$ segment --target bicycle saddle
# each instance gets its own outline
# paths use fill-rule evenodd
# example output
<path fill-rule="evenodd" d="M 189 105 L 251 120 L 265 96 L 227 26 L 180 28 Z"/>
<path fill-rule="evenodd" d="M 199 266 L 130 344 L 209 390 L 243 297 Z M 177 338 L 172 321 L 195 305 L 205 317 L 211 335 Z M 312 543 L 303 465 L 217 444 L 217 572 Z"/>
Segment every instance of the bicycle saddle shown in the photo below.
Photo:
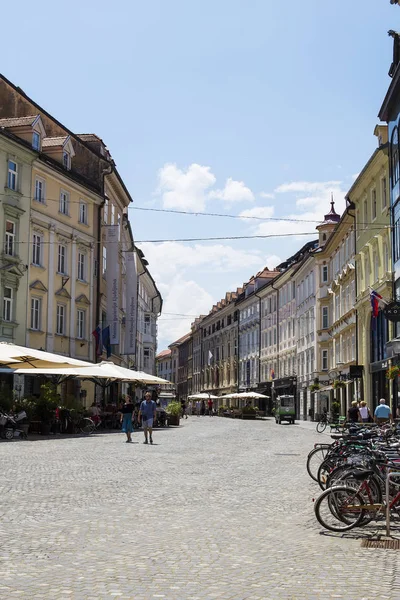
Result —
<path fill-rule="evenodd" d="M 361 471 L 356 471 L 352 473 L 352 477 L 357 480 L 361 480 L 366 479 L 369 475 L 374 474 L 374 471 L 372 470 L 363 470 Z"/>

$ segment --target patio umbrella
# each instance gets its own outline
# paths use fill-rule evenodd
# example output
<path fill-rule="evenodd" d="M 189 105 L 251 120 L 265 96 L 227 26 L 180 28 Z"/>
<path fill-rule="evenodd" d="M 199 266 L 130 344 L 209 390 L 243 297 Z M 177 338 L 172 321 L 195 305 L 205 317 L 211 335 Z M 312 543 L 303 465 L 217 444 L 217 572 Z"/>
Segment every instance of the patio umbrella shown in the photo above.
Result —
<path fill-rule="evenodd" d="M 246 399 L 244 398 L 252 399 L 265 398 L 269 398 L 270 396 L 265 395 L 255 392 L 242 392 L 238 393 L 235 393 L 228 396 L 224 396 L 227 397 L 237 399 Z"/>
<path fill-rule="evenodd" d="M 55 375 L 61 378 L 76 377 L 93 381 L 102 387 L 107 387 L 115 381 L 128 381 L 133 383 L 146 384 L 161 384 L 170 383 L 169 381 L 140 371 L 136 371 L 118 366 L 110 361 L 105 361 L 98 363 L 88 365 L 90 366 L 79 367 L 40 369 L 35 370 L 35 374 L 41 374 L 50 376 Z M 13 371 L 18 374 L 32 374 L 32 370 L 20 369 L 18 368 Z"/>
<path fill-rule="evenodd" d="M 199 394 L 190 395 L 189 394 L 188 399 L 202 400 L 215 399 L 221 398 L 219 397 L 211 394 L 203 393 L 199 393 Z"/>
<path fill-rule="evenodd" d="M 0 364 L 4 366 L 8 366 L 13 369 L 17 367 L 21 369 L 32 371 L 32 369 L 45 369 L 57 366 L 61 368 L 71 368 L 72 366 L 81 367 L 85 367 L 91 365 L 92 363 L 71 358 L 66 356 L 26 347 L 20 346 L 10 343 L 4 342 L 0 342 Z"/>

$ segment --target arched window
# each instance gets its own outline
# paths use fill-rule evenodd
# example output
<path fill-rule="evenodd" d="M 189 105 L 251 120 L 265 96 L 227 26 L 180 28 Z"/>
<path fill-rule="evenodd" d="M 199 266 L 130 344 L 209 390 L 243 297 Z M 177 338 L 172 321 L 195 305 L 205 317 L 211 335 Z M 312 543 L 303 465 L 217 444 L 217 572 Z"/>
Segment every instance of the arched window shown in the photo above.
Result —
<path fill-rule="evenodd" d="M 392 187 L 398 182 L 400 173 L 399 170 L 399 157 L 398 134 L 398 129 L 399 128 L 395 127 L 392 134 L 390 153 L 391 155 L 391 169 Z"/>

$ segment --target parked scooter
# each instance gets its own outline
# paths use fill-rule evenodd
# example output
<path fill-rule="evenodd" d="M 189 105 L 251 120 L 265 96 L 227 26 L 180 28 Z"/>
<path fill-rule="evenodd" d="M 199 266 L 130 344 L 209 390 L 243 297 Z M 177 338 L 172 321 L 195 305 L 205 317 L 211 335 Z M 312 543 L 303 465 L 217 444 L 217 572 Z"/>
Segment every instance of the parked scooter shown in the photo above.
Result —
<path fill-rule="evenodd" d="M 27 417 L 26 412 L 22 411 L 13 416 L 4 412 L 0 410 L 0 436 L 4 439 L 11 440 L 15 437 L 22 439 L 27 439 L 27 434 L 24 427 L 23 429 L 21 423 Z"/>

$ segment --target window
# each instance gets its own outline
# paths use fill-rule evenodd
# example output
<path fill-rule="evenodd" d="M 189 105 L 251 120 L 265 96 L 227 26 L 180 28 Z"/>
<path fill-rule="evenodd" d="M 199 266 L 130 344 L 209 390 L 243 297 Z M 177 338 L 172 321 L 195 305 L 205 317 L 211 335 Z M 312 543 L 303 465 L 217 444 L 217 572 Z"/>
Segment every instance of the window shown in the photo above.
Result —
<path fill-rule="evenodd" d="M 364 203 L 364 221 L 363 225 L 365 228 L 368 224 L 368 209 L 367 200 L 365 200 Z"/>
<path fill-rule="evenodd" d="M 32 264 L 37 266 L 41 266 L 42 260 L 41 252 L 42 246 L 42 239 L 40 235 L 34 233 L 33 238 L 33 245 L 32 260 Z"/>
<path fill-rule="evenodd" d="M 150 334 L 151 332 L 151 322 L 150 315 L 146 314 L 144 316 L 144 334 Z"/>
<path fill-rule="evenodd" d="M 5 254 L 9 256 L 14 256 L 15 252 L 15 244 L 16 226 L 14 222 L 6 220 L 5 246 Z"/>
<path fill-rule="evenodd" d="M 328 267 L 327 265 L 323 265 L 322 268 L 322 281 L 323 283 L 327 283 L 328 281 Z"/>
<path fill-rule="evenodd" d="M 322 350 L 322 370 L 328 370 L 328 350 Z"/>
<path fill-rule="evenodd" d="M 57 269 L 58 273 L 65 274 L 66 274 L 66 247 L 63 245 L 58 245 L 58 264 Z"/>
<path fill-rule="evenodd" d="M 396 126 L 393 131 L 391 143 L 391 167 L 392 187 L 395 186 L 399 179 L 399 159 L 398 136 L 398 130 Z"/>
<path fill-rule="evenodd" d="M 373 275 L 374 282 L 377 282 L 379 279 L 379 255 L 378 248 L 376 248 L 376 250 L 374 254 L 374 277 Z"/>
<path fill-rule="evenodd" d="M 103 246 L 102 259 L 102 275 L 105 276 L 107 267 L 107 251 L 106 247 Z"/>
<path fill-rule="evenodd" d="M 68 215 L 69 213 L 69 193 L 62 190 L 61 189 L 60 196 L 60 205 L 59 212 L 63 214 Z"/>
<path fill-rule="evenodd" d="M 366 255 L 365 260 L 365 289 L 367 289 L 370 285 L 370 262 L 368 257 Z"/>
<path fill-rule="evenodd" d="M 85 339 L 85 311 L 83 310 L 78 309 L 77 312 L 77 338 L 80 339 Z"/>
<path fill-rule="evenodd" d="M 65 168 L 69 170 L 71 167 L 71 159 L 70 154 L 68 151 L 64 150 L 63 153 L 63 164 Z"/>
<path fill-rule="evenodd" d="M 382 190 L 382 210 L 386 208 L 387 206 L 387 182 L 386 177 L 384 177 L 381 182 Z"/>
<path fill-rule="evenodd" d="M 103 212 L 103 217 L 105 224 L 108 224 L 109 203 L 109 200 L 107 199 L 105 199 L 104 207 Z"/>
<path fill-rule="evenodd" d="M 388 244 L 385 242 L 384 241 L 383 248 L 384 267 L 384 271 L 386 274 L 389 270 L 389 261 Z"/>
<path fill-rule="evenodd" d="M 35 195 L 34 197 L 35 201 L 43 203 L 45 202 L 45 181 L 39 178 L 35 178 Z"/>
<path fill-rule="evenodd" d="M 85 224 L 87 224 L 87 205 L 85 202 L 81 201 L 80 200 L 79 211 L 79 222 Z"/>
<path fill-rule="evenodd" d="M 17 165 L 14 161 L 10 160 L 8 162 L 8 182 L 7 184 L 9 189 L 16 191 L 17 190 L 18 180 L 18 169 Z"/>
<path fill-rule="evenodd" d="M 114 225 L 115 221 L 115 205 L 113 204 L 111 204 L 111 225 Z"/>
<path fill-rule="evenodd" d="M 322 310 L 322 328 L 324 329 L 328 328 L 329 324 L 329 311 L 328 307 L 323 307 Z"/>
<path fill-rule="evenodd" d="M 41 143 L 41 138 L 39 133 L 35 131 L 33 132 L 32 141 L 32 146 L 34 150 L 40 151 Z"/>
<path fill-rule="evenodd" d="M 147 369 L 150 367 L 150 349 L 148 348 L 144 348 L 143 352 L 144 360 L 144 368 Z"/>
<path fill-rule="evenodd" d="M 66 310 L 64 305 L 60 304 L 57 304 L 57 308 L 56 317 L 57 321 L 56 326 L 56 333 L 60 335 L 65 335 L 66 327 L 66 323 L 65 314 Z"/>
<path fill-rule="evenodd" d="M 78 252 L 78 279 L 81 281 L 85 281 L 85 266 L 86 256 L 84 253 Z"/>
<path fill-rule="evenodd" d="M 377 202 L 376 189 L 373 189 L 371 193 L 371 204 L 372 220 L 375 220 L 377 215 Z"/>
<path fill-rule="evenodd" d="M 13 317 L 13 289 L 9 287 L 5 287 L 4 289 L 3 306 L 3 320 L 9 322 L 11 322 Z"/>
<path fill-rule="evenodd" d="M 40 330 L 40 326 L 41 304 L 41 300 L 37 298 L 32 298 L 31 301 L 31 321 L 30 325 L 31 329 L 36 331 Z"/>

